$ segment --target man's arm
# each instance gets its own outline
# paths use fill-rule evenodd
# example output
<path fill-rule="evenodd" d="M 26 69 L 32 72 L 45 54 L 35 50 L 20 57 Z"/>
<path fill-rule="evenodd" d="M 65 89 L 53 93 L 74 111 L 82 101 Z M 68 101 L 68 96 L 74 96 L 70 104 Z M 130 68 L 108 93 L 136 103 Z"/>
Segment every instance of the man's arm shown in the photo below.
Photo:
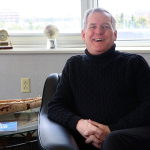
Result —
<path fill-rule="evenodd" d="M 134 70 L 135 76 L 135 82 L 137 89 L 138 97 L 137 101 L 140 101 L 140 105 L 134 110 L 128 114 L 118 121 L 118 123 L 110 125 L 104 125 L 90 120 L 89 122 L 97 128 L 92 128 L 91 130 L 87 130 L 87 132 L 84 132 L 84 136 L 86 137 L 86 143 L 92 143 L 95 147 L 100 148 L 100 140 L 98 141 L 94 139 L 96 138 L 101 139 L 103 136 L 102 137 L 103 133 L 106 137 L 111 131 L 122 129 L 135 127 L 139 126 L 143 126 L 150 125 L 150 102 L 150 69 L 147 63 L 141 56 L 136 56 L 138 57 L 133 59 L 134 63 L 130 67 Z M 104 137 L 103 140 L 101 140 L 101 143 L 104 139 Z M 95 135 L 95 137 L 92 136 Z M 95 130 L 95 134 L 94 132 Z"/>
<path fill-rule="evenodd" d="M 132 111 L 121 119 L 116 124 L 108 125 L 111 131 L 121 129 L 130 128 L 134 127 L 150 125 L 150 69 L 148 64 L 144 59 L 142 56 L 136 55 L 131 59 L 131 61 L 130 66 L 129 66 L 133 73 L 134 73 L 134 77 L 137 94 L 138 99 L 137 100 L 140 104 L 136 109 Z"/>
<path fill-rule="evenodd" d="M 76 130 L 76 125 L 79 119 L 81 119 L 81 117 L 77 116 L 74 112 L 74 98 L 70 84 L 69 77 L 69 62 L 68 60 L 62 72 L 62 74 L 60 82 L 58 83 L 56 91 L 54 95 L 50 101 L 49 100 L 48 107 L 48 114 L 49 118 L 61 124 L 74 130 Z"/>

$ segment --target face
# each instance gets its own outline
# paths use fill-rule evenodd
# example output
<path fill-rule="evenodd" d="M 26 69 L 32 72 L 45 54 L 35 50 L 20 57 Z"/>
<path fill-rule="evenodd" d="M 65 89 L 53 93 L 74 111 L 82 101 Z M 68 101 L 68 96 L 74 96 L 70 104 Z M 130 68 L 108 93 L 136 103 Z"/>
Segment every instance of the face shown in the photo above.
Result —
<path fill-rule="evenodd" d="M 87 19 L 87 25 L 85 30 L 82 30 L 82 38 L 85 43 L 89 53 L 93 55 L 98 55 L 103 53 L 108 50 L 114 45 L 114 41 L 116 40 L 117 36 L 117 31 L 113 29 L 111 21 L 111 16 L 109 14 L 101 12 L 94 12 L 90 14 Z"/>

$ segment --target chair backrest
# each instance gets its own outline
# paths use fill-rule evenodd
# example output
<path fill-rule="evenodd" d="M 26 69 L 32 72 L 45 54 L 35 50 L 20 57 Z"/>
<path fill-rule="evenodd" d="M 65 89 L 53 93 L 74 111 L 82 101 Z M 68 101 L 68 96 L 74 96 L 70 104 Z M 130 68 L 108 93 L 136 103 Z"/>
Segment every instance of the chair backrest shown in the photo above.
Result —
<path fill-rule="evenodd" d="M 42 98 L 42 102 L 40 110 L 38 117 L 38 129 L 37 136 L 38 150 L 75 150 L 79 150 L 77 145 L 73 137 L 70 133 L 68 129 L 61 125 L 49 119 L 47 113 L 47 108 L 48 108 L 47 104 L 51 99 L 53 95 L 55 92 L 57 85 L 60 80 L 61 74 L 53 73 L 48 76 L 45 82 L 43 92 Z"/>
<path fill-rule="evenodd" d="M 47 77 L 47 78 L 44 85 L 42 98 L 42 102 L 40 110 L 40 114 L 41 113 L 47 114 L 47 104 L 50 100 L 55 92 L 57 85 L 60 80 L 61 74 L 55 73 L 51 74 Z"/>

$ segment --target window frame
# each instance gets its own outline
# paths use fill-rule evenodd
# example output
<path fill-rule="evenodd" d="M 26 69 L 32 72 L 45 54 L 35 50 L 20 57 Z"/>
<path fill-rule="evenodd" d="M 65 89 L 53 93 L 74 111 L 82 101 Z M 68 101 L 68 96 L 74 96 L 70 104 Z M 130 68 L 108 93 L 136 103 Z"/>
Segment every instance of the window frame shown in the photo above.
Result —
<path fill-rule="evenodd" d="M 21 48 L 25 47 L 36 48 L 37 46 L 40 47 L 45 47 L 46 43 L 47 43 L 47 39 L 44 35 L 44 33 L 40 33 L 20 34 L 12 34 L 14 33 L 10 34 L 10 40 L 11 40 L 14 47 Z M 83 42 L 81 37 L 81 33 L 60 33 L 59 34 L 57 38 L 57 46 L 61 48 L 66 47 L 85 47 L 85 43 Z M 150 39 L 144 40 L 146 39 L 140 40 L 117 40 L 115 43 L 120 47 L 138 47 L 136 46 L 145 47 L 149 47 L 150 45 Z M 98 0 L 81 0 L 81 29 L 83 26 L 82 21 L 84 14 L 84 12 L 88 9 L 93 7 L 97 7 L 98 5 Z"/>

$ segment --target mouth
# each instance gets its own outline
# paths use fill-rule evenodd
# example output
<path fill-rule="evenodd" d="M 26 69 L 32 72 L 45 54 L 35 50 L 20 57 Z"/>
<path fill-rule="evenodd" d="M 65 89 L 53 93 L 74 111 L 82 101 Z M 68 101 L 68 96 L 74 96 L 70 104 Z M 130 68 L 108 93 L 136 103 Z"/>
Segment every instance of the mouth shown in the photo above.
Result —
<path fill-rule="evenodd" d="M 94 39 L 95 42 L 100 42 L 104 41 L 104 39 Z"/>

